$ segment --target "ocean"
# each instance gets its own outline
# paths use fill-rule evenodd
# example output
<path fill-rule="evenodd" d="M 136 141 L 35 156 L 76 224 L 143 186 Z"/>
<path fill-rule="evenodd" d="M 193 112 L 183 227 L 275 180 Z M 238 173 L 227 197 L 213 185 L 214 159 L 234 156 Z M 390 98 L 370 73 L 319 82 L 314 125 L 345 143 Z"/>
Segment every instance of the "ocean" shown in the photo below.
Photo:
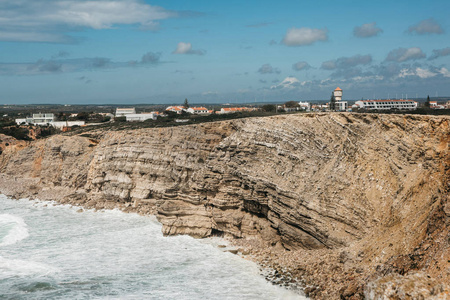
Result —
<path fill-rule="evenodd" d="M 161 232 L 161 225 L 152 217 L 129 214 L 116 210 L 94 211 L 89 209 L 79 213 L 79 208 L 47 202 L 31 201 L 26 199 L 12 200 L 0 194 L 0 299 L 218 299 L 307 299 L 302 296 L 266 281 L 255 263 L 225 251 L 217 246 L 226 242 L 216 238 L 199 240 L 186 236 L 164 237 Z"/>

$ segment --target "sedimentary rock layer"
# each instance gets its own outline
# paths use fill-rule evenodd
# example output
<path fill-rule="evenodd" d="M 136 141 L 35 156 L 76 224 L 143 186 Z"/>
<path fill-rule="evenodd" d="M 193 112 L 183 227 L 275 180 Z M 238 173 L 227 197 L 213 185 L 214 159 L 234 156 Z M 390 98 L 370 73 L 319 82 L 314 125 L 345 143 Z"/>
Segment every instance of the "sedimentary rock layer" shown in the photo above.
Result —
<path fill-rule="evenodd" d="M 125 131 L 94 132 L 84 136 L 58 135 L 25 145 L 9 146 L 0 156 L 1 192 L 17 196 L 31 196 L 99 208 L 119 206 L 123 209 L 157 214 L 165 234 L 187 234 L 197 237 L 216 235 L 260 239 L 271 245 L 281 245 L 287 249 L 337 249 L 346 248 L 365 253 L 359 261 L 368 265 L 385 263 L 394 258 L 411 253 L 431 234 L 447 230 L 450 211 L 448 198 L 449 158 L 449 117 L 334 113 L 330 114 L 304 114 L 245 119 L 176 127 Z M 435 246 L 436 251 L 448 250 L 448 245 Z M 443 255 L 441 265 L 447 263 Z"/>

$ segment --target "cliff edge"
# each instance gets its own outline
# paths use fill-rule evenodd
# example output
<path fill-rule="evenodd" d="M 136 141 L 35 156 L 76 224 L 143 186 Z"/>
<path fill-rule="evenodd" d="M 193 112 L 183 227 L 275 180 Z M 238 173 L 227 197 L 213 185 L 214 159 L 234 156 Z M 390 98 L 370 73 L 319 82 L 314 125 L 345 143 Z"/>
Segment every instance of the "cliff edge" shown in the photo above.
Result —
<path fill-rule="evenodd" d="M 326 113 L 288 115 L 260 118 L 252 118 L 185 126 L 127 131 L 100 131 L 82 135 L 59 135 L 26 144 L 21 143 L 7 147 L 0 156 L 0 192 L 12 196 L 45 199 L 99 209 L 118 207 L 124 210 L 156 214 L 166 235 L 187 234 L 197 237 L 216 235 L 235 238 L 250 243 L 254 255 L 265 257 L 303 281 L 310 296 L 317 298 L 369 298 L 387 294 L 389 283 L 418 276 L 431 287 L 425 297 L 448 297 L 448 287 L 441 283 L 450 282 L 450 236 L 449 231 L 450 209 L 449 192 L 450 186 L 449 117 L 367 114 Z M 401 294 L 398 282 L 395 296 Z M 381 280 L 394 276 L 388 283 Z"/>

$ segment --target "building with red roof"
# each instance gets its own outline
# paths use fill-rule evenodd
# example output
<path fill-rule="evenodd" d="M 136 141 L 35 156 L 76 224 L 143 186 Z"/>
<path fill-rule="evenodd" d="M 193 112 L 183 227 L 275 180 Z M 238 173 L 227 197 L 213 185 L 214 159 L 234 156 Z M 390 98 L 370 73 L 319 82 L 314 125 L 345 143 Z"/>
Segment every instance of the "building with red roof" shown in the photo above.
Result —
<path fill-rule="evenodd" d="M 207 108 L 203 107 L 191 107 L 186 110 L 186 111 L 192 114 L 208 114 L 209 112 L 209 110 Z"/>
<path fill-rule="evenodd" d="M 240 112 L 247 111 L 254 111 L 255 109 L 256 108 L 240 107 L 226 107 L 228 108 L 223 108 L 219 111 L 216 113 L 220 114 L 224 114 Z"/>
<path fill-rule="evenodd" d="M 174 112 L 178 114 L 180 114 L 184 111 L 186 111 L 186 108 L 185 110 L 184 106 L 170 106 L 166 108 L 166 111 L 170 111 Z"/>

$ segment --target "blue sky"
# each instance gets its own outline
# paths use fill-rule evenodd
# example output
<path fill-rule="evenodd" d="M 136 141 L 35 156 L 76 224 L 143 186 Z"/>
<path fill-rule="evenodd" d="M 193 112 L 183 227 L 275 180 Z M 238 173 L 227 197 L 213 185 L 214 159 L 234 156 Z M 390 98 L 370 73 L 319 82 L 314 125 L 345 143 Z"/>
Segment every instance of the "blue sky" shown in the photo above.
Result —
<path fill-rule="evenodd" d="M 182 103 L 186 97 L 192 103 L 209 103 L 304 100 L 327 100 L 336 86 L 344 89 L 344 99 L 402 97 L 450 96 L 450 22 L 448 15 L 450 4 L 449 0 L 411 1 L 273 1 L 264 0 L 230 1 L 66 0 L 0 0 L 0 104 L 49 103 L 95 104 L 108 103 Z"/>

